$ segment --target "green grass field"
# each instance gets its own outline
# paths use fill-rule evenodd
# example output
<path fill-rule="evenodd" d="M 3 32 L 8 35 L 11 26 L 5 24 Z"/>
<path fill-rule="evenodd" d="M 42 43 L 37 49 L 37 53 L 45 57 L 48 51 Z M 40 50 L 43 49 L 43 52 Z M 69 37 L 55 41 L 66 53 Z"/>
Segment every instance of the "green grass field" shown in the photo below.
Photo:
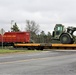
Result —
<path fill-rule="evenodd" d="M 40 49 L 39 51 L 37 50 L 21 50 L 23 49 L 19 50 L 15 50 L 5 49 L 0 49 L 0 54 L 4 54 L 11 53 L 31 53 L 40 52 Z"/>

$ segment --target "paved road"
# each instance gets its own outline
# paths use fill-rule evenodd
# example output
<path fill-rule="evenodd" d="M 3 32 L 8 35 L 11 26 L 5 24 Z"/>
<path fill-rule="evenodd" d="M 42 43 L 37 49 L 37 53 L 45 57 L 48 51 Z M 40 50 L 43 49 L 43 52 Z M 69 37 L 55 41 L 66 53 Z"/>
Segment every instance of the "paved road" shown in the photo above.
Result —
<path fill-rule="evenodd" d="M 34 54 L 35 53 L 29 54 L 14 54 L 4 55 L 0 55 L 0 75 L 76 75 L 76 51 L 45 51 L 43 52 L 36 53 Z"/>

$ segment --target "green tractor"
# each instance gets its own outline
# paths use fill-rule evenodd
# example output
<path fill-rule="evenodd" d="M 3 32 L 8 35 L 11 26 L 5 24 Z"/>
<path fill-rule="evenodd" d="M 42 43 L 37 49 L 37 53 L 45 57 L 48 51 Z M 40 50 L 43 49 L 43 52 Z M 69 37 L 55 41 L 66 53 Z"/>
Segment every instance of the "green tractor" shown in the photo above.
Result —
<path fill-rule="evenodd" d="M 65 28 L 64 25 L 60 24 L 56 24 L 56 25 L 52 34 L 52 41 L 53 39 L 55 43 L 56 41 L 56 40 L 61 42 L 59 43 L 66 44 L 73 44 L 75 41 L 75 36 L 73 34 L 75 30 L 76 32 L 76 27 L 71 27 Z"/>

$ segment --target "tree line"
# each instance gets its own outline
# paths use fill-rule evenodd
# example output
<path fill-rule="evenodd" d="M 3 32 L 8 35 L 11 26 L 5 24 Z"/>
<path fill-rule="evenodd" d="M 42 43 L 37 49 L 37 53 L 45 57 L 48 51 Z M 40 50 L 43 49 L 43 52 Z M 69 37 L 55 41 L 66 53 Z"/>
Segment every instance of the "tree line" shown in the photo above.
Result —
<path fill-rule="evenodd" d="M 39 34 L 40 29 L 38 28 L 40 27 L 39 24 L 38 24 L 34 21 L 26 20 L 26 24 L 25 31 L 31 32 L 30 33 L 32 42 L 41 43 L 50 43 L 51 41 L 51 33 L 49 31 L 46 35 L 45 33 L 46 32 L 42 30 Z M 11 30 L 11 32 L 20 32 L 21 31 L 18 26 L 16 22 L 12 25 Z"/>

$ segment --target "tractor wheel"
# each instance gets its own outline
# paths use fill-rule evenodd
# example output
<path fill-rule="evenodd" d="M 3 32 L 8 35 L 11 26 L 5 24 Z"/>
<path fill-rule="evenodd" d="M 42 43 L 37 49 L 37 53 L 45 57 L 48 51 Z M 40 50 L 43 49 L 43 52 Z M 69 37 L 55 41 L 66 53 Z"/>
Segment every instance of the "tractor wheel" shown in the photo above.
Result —
<path fill-rule="evenodd" d="M 62 34 L 60 38 L 60 42 L 63 44 L 71 44 L 72 42 L 72 40 L 70 36 L 68 35 L 70 34 Z"/>

